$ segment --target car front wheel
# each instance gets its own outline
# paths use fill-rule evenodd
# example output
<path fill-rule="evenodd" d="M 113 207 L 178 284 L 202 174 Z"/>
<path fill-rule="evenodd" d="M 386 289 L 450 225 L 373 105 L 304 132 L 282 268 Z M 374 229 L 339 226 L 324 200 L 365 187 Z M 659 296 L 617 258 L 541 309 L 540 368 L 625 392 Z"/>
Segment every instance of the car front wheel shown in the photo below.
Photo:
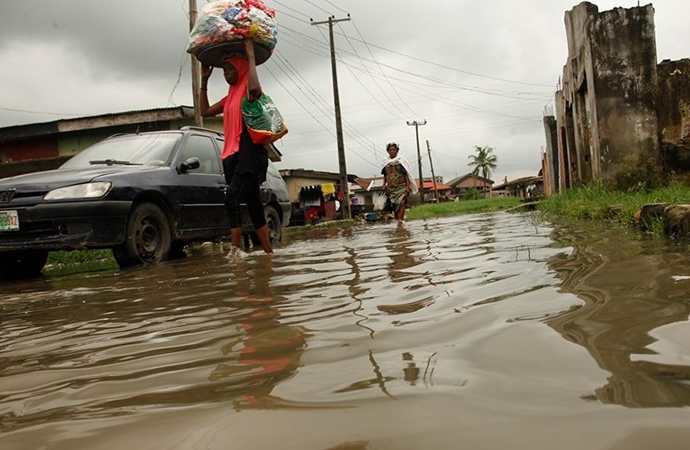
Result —
<path fill-rule="evenodd" d="M 38 250 L 27 250 L 0 254 L 0 259 L 2 262 L 0 270 L 0 279 L 7 279 L 12 280 L 16 279 L 35 278 L 39 276 L 46 264 L 48 256 L 48 251 Z"/>
<path fill-rule="evenodd" d="M 121 267 L 128 267 L 145 264 L 155 264 L 167 258 L 171 250 L 171 234 L 169 222 L 164 212 L 157 205 L 150 203 L 143 203 L 136 206 L 130 216 L 127 227 L 126 241 L 121 245 L 113 249 L 114 256 Z"/>

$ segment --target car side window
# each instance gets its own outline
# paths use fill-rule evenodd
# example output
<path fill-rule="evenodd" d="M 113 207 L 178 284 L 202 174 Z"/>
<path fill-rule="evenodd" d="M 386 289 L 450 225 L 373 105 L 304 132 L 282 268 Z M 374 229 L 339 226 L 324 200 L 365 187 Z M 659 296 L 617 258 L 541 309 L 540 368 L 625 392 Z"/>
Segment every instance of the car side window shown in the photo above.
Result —
<path fill-rule="evenodd" d="M 200 168 L 189 172 L 191 173 L 212 174 L 216 175 L 221 173 L 218 153 L 210 137 L 196 135 L 190 135 L 187 139 L 181 153 L 180 162 L 195 157 L 200 159 Z"/>

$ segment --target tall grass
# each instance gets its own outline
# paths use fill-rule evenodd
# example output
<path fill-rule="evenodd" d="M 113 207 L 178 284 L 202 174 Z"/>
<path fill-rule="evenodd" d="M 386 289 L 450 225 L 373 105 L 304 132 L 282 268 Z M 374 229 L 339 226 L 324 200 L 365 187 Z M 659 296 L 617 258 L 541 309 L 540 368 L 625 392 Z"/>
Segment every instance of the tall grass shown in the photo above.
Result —
<path fill-rule="evenodd" d="M 435 204 L 428 204 L 417 206 L 411 209 L 407 216 L 409 220 L 417 220 L 466 214 L 492 212 L 509 209 L 521 205 L 520 200 L 515 198 L 493 198 L 491 199 L 470 200 L 455 202 L 451 202 Z"/>
<path fill-rule="evenodd" d="M 539 209 L 547 215 L 553 218 L 561 218 L 598 221 L 607 220 L 628 224 L 633 223 L 635 214 L 645 205 L 656 203 L 690 203 L 690 186 L 677 183 L 664 187 L 651 190 L 617 191 L 611 190 L 599 185 L 593 185 L 572 189 L 564 193 L 548 198 L 540 203 Z"/>

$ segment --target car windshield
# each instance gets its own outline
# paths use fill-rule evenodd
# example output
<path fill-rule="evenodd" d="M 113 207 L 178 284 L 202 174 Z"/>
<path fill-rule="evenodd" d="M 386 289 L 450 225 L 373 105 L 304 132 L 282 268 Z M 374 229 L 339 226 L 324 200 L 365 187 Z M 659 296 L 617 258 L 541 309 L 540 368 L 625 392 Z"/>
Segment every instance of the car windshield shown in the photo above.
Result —
<path fill-rule="evenodd" d="M 164 166 L 168 165 L 174 147 L 182 135 L 178 133 L 152 133 L 139 135 L 130 135 L 112 138 L 101 142 L 90 147 L 79 153 L 62 165 L 61 169 L 79 169 L 101 164 L 108 165 L 143 165 Z"/>

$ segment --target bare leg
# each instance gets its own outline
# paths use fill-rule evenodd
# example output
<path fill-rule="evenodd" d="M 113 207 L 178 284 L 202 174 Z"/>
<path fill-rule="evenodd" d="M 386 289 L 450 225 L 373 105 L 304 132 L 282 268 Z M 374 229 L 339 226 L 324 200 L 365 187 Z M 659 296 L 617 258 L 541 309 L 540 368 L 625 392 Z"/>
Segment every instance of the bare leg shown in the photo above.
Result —
<path fill-rule="evenodd" d="M 231 230 L 231 241 L 233 246 L 238 249 L 241 249 L 241 244 L 242 232 L 241 228 L 234 228 L 232 229 Z"/>
<path fill-rule="evenodd" d="M 405 199 L 399 206 L 399 207 L 396 211 L 396 219 L 398 222 L 400 224 L 404 222 L 406 213 L 406 205 L 407 201 Z"/>
<path fill-rule="evenodd" d="M 269 255 L 273 254 L 272 246 L 270 240 L 270 232 L 268 227 L 269 226 L 265 225 L 255 231 L 259 240 L 261 246 L 264 252 Z"/>

